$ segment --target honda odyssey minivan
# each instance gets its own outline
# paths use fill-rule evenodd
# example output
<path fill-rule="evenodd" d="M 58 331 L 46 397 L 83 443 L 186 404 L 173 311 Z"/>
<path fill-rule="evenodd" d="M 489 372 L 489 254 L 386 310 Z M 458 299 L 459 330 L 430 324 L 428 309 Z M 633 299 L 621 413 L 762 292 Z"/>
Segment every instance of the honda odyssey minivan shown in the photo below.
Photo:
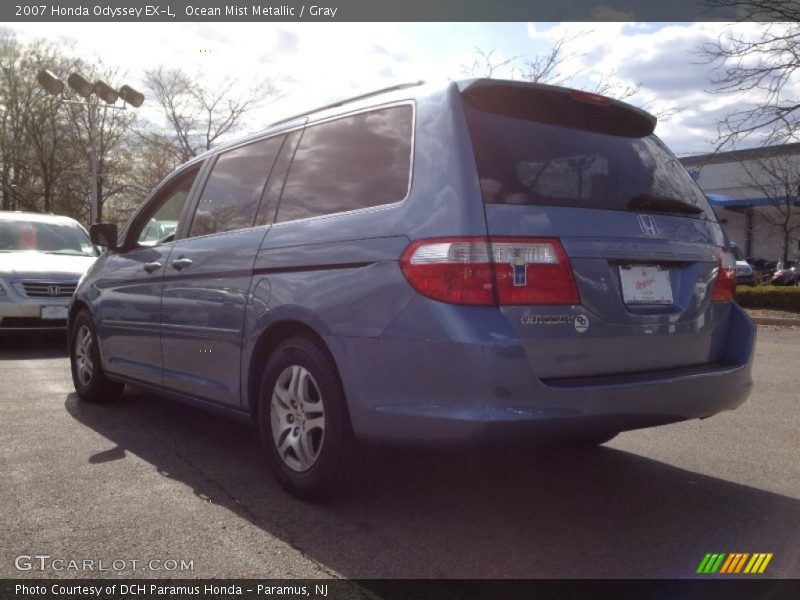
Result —
<path fill-rule="evenodd" d="M 110 401 L 127 383 L 255 423 L 275 474 L 289 491 L 305 499 L 329 496 L 353 480 L 363 460 L 365 444 L 375 441 L 455 443 L 497 437 L 507 440 L 570 440 L 599 445 L 621 431 L 710 416 L 740 406 L 750 392 L 755 326 L 734 301 L 735 262 L 721 228 L 701 191 L 654 132 L 656 118 L 632 106 L 595 94 L 552 86 L 493 80 L 472 80 L 442 85 L 406 84 L 344 101 L 276 123 L 263 132 L 210 151 L 177 169 L 149 196 L 121 230 L 107 223 L 91 227 L 92 240 L 107 249 L 78 285 L 69 313 L 71 363 L 75 389 L 84 401 Z"/>

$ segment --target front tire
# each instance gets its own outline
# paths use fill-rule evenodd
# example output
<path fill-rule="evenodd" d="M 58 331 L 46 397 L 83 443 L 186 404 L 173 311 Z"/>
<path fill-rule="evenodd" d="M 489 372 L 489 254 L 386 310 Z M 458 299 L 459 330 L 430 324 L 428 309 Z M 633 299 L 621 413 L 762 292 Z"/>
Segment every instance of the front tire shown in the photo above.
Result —
<path fill-rule="evenodd" d="M 70 326 L 69 339 L 70 359 L 73 383 L 78 396 L 84 401 L 96 403 L 106 402 L 119 396 L 124 389 L 124 385 L 116 382 L 109 381 L 102 370 L 98 345 L 91 316 L 85 309 L 77 314 Z"/>
<path fill-rule="evenodd" d="M 294 337 L 283 342 L 271 355 L 262 378 L 258 401 L 258 428 L 262 447 L 268 458 L 273 471 L 284 488 L 293 495 L 302 499 L 316 501 L 327 499 L 343 491 L 358 479 L 364 463 L 364 451 L 353 435 L 341 380 L 334 363 L 318 342 L 304 337 Z"/>

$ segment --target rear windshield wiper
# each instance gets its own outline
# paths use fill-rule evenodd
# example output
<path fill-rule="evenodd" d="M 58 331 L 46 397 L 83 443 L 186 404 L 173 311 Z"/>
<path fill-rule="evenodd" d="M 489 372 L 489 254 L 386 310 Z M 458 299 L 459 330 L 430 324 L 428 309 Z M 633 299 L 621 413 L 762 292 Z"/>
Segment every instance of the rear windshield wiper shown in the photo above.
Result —
<path fill-rule="evenodd" d="M 681 200 L 674 198 L 646 193 L 643 193 L 633 197 L 627 204 L 627 208 L 632 210 L 692 214 L 700 214 L 705 213 L 703 209 L 695 205 L 690 204 Z"/>

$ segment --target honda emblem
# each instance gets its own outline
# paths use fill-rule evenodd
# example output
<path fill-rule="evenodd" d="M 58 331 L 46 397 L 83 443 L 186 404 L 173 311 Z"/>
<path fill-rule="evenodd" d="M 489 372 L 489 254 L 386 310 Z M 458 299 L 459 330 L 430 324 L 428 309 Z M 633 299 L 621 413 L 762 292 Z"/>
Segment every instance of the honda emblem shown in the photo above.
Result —
<path fill-rule="evenodd" d="M 649 236 L 654 237 L 658 235 L 658 229 L 655 221 L 653 217 L 649 215 L 639 215 L 638 218 L 639 224 L 641 229 L 644 234 Z"/>

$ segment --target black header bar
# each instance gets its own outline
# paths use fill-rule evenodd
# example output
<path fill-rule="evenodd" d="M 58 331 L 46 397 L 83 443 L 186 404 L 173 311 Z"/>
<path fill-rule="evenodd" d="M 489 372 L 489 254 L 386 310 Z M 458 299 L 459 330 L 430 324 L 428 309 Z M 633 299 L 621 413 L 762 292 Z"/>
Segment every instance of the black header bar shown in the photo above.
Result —
<path fill-rule="evenodd" d="M 165 580 L 95 579 L 0 579 L 0 597 L 4 600 L 84 600 L 90 598 L 101 600 L 162 600 L 179 599 L 208 600 L 348 600 L 352 599 L 413 600 L 597 600 L 629 598 L 640 600 L 676 600 L 681 599 L 704 600 L 796 600 L 800 595 L 800 580 L 779 580 L 753 579 L 745 575 L 734 578 L 679 580 L 381 580 L 204 580 L 182 579 Z"/>

